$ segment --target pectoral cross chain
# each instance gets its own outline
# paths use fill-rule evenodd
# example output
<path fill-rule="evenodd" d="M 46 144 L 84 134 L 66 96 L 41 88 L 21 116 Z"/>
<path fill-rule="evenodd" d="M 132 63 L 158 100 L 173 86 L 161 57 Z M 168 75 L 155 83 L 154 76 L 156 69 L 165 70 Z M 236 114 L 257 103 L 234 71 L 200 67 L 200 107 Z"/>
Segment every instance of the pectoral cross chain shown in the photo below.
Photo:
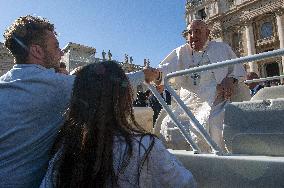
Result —
<path fill-rule="evenodd" d="M 199 74 L 195 73 L 190 77 L 193 79 L 193 84 L 196 85 L 197 85 L 197 79 L 200 79 L 201 76 Z M 198 63 L 197 62 L 197 67 L 200 66 L 201 61 L 202 62 L 204 55 L 206 52 L 206 50 L 204 50 Z M 192 50 L 192 57 L 193 65 L 195 65 L 194 60 L 194 54 Z"/>

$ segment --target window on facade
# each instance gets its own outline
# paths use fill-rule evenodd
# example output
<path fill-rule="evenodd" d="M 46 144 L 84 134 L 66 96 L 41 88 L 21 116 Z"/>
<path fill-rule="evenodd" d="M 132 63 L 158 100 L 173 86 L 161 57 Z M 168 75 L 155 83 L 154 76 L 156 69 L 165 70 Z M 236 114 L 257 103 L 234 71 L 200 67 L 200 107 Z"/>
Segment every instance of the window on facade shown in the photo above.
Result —
<path fill-rule="evenodd" d="M 265 68 L 267 77 L 278 76 L 279 76 L 279 68 L 278 63 L 274 62 L 272 63 L 266 64 Z"/>
<path fill-rule="evenodd" d="M 207 16 L 205 10 L 205 8 L 204 8 L 198 11 L 198 17 L 202 19 L 205 19 Z"/>
<path fill-rule="evenodd" d="M 232 45 L 234 49 L 238 49 L 239 48 L 242 41 L 241 40 L 241 34 L 239 33 L 234 33 L 232 39 Z"/>
<path fill-rule="evenodd" d="M 202 3 L 202 0 L 187 0 L 187 4 L 188 3 L 195 5 L 198 5 Z"/>
<path fill-rule="evenodd" d="M 275 49 L 267 49 L 262 52 L 274 51 L 273 50 Z"/>
<path fill-rule="evenodd" d="M 266 22 L 262 24 L 261 27 L 260 35 L 261 39 L 263 39 L 268 38 L 273 36 L 273 26 L 271 22 Z"/>
<path fill-rule="evenodd" d="M 228 3 L 229 7 L 233 6 L 234 4 L 234 0 L 228 0 Z"/>

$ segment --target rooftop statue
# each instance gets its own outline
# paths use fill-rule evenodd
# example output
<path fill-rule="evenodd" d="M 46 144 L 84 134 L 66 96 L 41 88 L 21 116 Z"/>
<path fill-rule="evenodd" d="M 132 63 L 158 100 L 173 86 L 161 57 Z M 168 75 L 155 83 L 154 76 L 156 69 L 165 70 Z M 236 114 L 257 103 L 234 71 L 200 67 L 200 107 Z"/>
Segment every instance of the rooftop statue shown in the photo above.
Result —
<path fill-rule="evenodd" d="M 109 49 L 108 54 L 108 60 L 111 61 L 112 59 L 112 54 Z"/>
<path fill-rule="evenodd" d="M 125 58 L 124 63 L 128 64 L 127 63 L 129 62 L 128 57 L 127 53 L 126 55 L 125 53 Z"/>
<path fill-rule="evenodd" d="M 147 59 L 144 59 L 144 67 L 148 66 L 147 65 Z"/>
<path fill-rule="evenodd" d="M 106 53 L 103 49 L 102 54 L 103 61 L 107 60 L 106 59 L 105 55 L 106 57 Z"/>
<path fill-rule="evenodd" d="M 97 52 L 96 51 L 96 48 L 93 52 L 92 56 L 93 56 L 94 59 Z"/>
<path fill-rule="evenodd" d="M 150 67 L 150 61 L 151 60 L 147 59 L 147 67 Z"/>

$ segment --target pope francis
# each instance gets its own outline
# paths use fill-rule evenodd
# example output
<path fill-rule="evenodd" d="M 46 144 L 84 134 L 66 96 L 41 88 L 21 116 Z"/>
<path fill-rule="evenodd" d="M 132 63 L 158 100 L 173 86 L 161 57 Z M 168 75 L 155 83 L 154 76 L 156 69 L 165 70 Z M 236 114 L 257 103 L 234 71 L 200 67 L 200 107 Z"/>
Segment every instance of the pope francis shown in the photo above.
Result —
<path fill-rule="evenodd" d="M 213 139 L 220 147 L 224 148 L 222 136 L 223 115 L 224 107 L 228 101 L 234 100 L 234 96 L 238 91 L 238 82 L 246 75 L 244 68 L 241 64 L 230 66 L 179 77 L 174 78 L 174 85 L 179 91 L 181 98 L 194 114 L 199 121 L 211 135 Z M 188 27 L 187 34 L 188 43 L 181 46 L 173 50 L 159 65 L 159 69 L 163 74 L 163 76 L 169 73 L 189 68 L 223 61 L 235 58 L 237 57 L 230 47 L 226 43 L 213 41 L 208 40 L 210 32 L 206 24 L 201 20 L 193 20 Z M 168 147 L 175 149 L 188 149 L 190 148 L 181 134 L 170 118 L 167 115 L 162 122 L 160 132 Z M 186 129 L 191 129 L 193 138 L 195 139 L 203 151 L 208 151 L 209 149 L 203 142 L 205 141 L 198 136 L 198 132 L 190 126 L 185 126 L 192 123 L 184 117 L 184 112 L 176 105 L 173 109 L 174 113 L 179 117 Z M 245 98 L 249 97 L 249 91 L 247 88 L 242 94 L 245 94 Z"/>

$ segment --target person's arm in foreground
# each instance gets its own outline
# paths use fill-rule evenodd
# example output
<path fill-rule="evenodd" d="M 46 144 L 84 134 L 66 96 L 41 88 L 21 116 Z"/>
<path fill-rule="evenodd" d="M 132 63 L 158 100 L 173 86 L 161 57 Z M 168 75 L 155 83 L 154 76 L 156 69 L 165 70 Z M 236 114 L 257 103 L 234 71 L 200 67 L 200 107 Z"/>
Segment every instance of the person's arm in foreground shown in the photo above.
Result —
<path fill-rule="evenodd" d="M 151 81 L 155 81 L 159 75 L 159 71 L 157 69 L 151 68 L 144 68 L 143 70 L 135 72 L 126 73 L 127 76 L 129 80 L 131 86 L 133 90 L 134 98 L 136 98 L 136 94 L 137 92 L 136 90 L 138 85 L 144 82 L 150 83 Z"/>
<path fill-rule="evenodd" d="M 188 188 L 192 188 L 196 187 L 196 183 L 191 172 L 184 167 L 176 158 L 176 157 L 167 150 L 160 140 L 156 139 L 155 142 L 153 149 L 151 150 L 148 167 L 145 168 L 152 168 L 153 179 L 158 183 L 160 187 L 177 187 L 181 188 L 184 187 Z"/>

